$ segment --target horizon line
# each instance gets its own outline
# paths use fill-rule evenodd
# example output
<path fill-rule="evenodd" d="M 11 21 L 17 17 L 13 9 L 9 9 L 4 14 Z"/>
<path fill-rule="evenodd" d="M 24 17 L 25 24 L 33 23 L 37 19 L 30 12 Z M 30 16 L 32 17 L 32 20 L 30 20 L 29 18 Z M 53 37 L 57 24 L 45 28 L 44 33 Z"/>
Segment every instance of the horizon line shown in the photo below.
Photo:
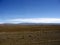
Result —
<path fill-rule="evenodd" d="M 15 24 L 24 23 L 60 23 L 60 18 L 17 18 L 13 19 L 7 19 L 3 21 L 4 20 L 0 21 L 0 24 L 9 23 Z"/>

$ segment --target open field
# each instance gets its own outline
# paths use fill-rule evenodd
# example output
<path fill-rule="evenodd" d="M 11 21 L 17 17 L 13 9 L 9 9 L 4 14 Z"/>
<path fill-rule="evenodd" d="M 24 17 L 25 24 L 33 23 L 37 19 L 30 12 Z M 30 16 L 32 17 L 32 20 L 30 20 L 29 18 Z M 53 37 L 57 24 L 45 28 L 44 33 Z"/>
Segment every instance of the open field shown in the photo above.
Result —
<path fill-rule="evenodd" d="M 60 25 L 33 25 L 27 26 L 29 25 L 25 26 L 27 25 L 20 25 L 22 26 L 18 25 L 0 25 L 0 45 L 60 45 Z"/>

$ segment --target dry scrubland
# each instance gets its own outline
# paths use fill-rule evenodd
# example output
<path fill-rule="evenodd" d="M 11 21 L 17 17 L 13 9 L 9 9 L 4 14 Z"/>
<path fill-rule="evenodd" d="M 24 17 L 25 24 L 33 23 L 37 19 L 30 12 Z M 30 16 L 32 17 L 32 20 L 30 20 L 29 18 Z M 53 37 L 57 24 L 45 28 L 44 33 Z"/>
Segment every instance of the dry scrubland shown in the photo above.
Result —
<path fill-rule="evenodd" d="M 25 26 L 27 25 L 0 25 L 0 45 L 60 45 L 60 25 L 33 25 L 27 26 L 29 25 Z"/>

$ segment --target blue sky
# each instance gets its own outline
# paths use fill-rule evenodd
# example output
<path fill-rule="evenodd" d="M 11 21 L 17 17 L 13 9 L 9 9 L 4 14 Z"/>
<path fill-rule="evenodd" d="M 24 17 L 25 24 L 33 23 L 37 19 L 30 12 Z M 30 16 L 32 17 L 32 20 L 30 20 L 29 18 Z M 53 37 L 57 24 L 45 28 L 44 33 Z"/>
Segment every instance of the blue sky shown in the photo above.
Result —
<path fill-rule="evenodd" d="M 11 19 L 15 19 L 28 18 L 26 19 L 31 18 L 29 19 L 35 18 L 33 19 L 40 18 L 48 18 L 46 19 L 50 18 L 48 19 L 52 18 L 56 19 L 54 18 L 60 18 L 60 0 L 0 0 L 0 22 L 7 22 L 5 21 L 9 19 L 13 20 Z"/>

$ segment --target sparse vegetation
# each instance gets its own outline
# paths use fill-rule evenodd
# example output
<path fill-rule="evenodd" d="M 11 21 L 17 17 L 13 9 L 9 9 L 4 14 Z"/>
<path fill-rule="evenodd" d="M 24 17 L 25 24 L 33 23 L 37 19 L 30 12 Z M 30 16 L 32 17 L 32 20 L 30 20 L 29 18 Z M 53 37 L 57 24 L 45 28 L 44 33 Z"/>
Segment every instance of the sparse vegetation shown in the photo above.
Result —
<path fill-rule="evenodd" d="M 60 25 L 29 25 L 31 26 L 27 25 L 22 25 L 24 26 L 20 25 L 22 26 L 18 25 L 0 25 L 0 45 L 60 45 Z"/>

